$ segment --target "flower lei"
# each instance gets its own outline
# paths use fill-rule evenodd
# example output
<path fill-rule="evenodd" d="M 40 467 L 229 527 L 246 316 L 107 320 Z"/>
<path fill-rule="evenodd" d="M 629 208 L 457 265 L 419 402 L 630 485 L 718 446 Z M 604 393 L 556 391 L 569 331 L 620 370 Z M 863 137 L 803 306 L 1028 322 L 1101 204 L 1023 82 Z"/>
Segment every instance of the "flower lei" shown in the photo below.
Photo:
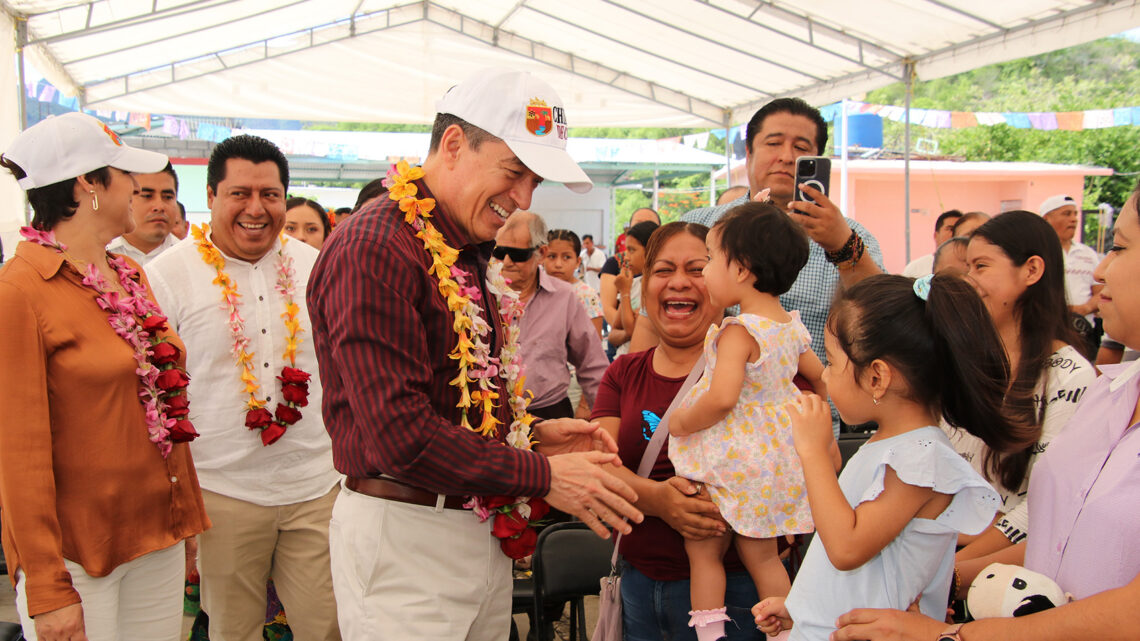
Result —
<path fill-rule="evenodd" d="M 133 348 L 140 385 L 138 394 L 143 405 L 149 440 L 155 444 L 163 458 L 169 457 L 174 442 L 192 442 L 198 435 L 189 418 L 188 396 L 185 391 L 189 381 L 186 371 L 176 364 L 182 351 L 167 339 L 157 335 L 166 328 L 166 318 L 156 304 L 145 296 L 147 290 L 137 281 L 138 271 L 130 267 L 120 255 L 108 258 L 108 263 L 115 272 L 126 295 L 109 290 L 106 280 L 94 265 L 89 264 L 80 283 L 96 292 L 96 302 L 101 309 L 109 313 L 108 321 L 113 331 Z M 54 249 L 69 258 L 66 246 L 56 240 L 53 232 L 39 230 L 25 226 L 19 231 L 26 240 Z"/>
<path fill-rule="evenodd" d="M 448 355 L 457 362 L 459 373 L 449 384 L 460 391 L 461 426 L 487 437 L 495 435 L 499 422 L 494 415 L 496 400 L 501 399 L 495 377 L 502 376 L 513 419 L 505 440 L 509 446 L 530 451 L 533 447 L 532 424 L 537 419 L 526 411 L 532 396 L 524 387 L 525 379 L 519 349 L 519 320 L 525 308 L 515 291 L 510 289 L 498 263 L 487 268 L 487 289 L 496 298 L 505 335 L 499 357 L 495 357 L 487 340 L 492 328 L 483 316 L 482 293 L 475 276 L 457 266 L 459 251 L 449 246 L 440 232 L 427 220 L 436 206 L 434 198 L 417 198 L 418 188 L 412 181 L 424 178 L 424 171 L 402 160 L 390 168 L 384 181 L 390 199 L 398 202 L 406 223 L 412 227 L 431 258 L 429 272 L 438 280 L 438 290 L 453 315 L 452 329 L 457 335 L 456 346 Z M 523 558 L 533 551 L 537 536 L 533 525 L 550 509 L 540 497 L 472 497 L 465 506 L 472 509 L 481 522 L 495 516 L 492 532 L 500 541 L 503 552 L 512 558 Z M 482 407 L 482 421 L 477 427 L 470 423 L 469 409 Z"/>
<path fill-rule="evenodd" d="M 260 437 L 264 446 L 269 446 L 281 438 L 288 427 L 302 418 L 300 408 L 308 405 L 308 385 L 311 375 L 296 366 L 296 356 L 302 330 L 298 316 L 300 309 L 294 300 L 295 290 L 293 259 L 283 252 L 288 237 L 281 236 L 275 266 L 277 274 L 276 289 L 285 301 L 285 312 L 281 315 L 287 332 L 286 347 L 283 357 L 286 363 L 277 379 L 282 382 L 282 396 L 285 402 L 279 403 L 272 415 L 266 407 L 269 400 L 257 397 L 260 387 L 254 368 L 254 353 L 248 350 L 250 340 L 245 334 L 245 322 L 240 313 L 240 298 L 236 284 L 224 270 L 226 260 L 209 239 L 209 225 L 202 224 L 192 227 L 192 234 L 202 260 L 215 269 L 216 277 L 212 282 L 222 288 L 221 308 L 227 311 L 229 319 L 227 323 L 233 343 L 231 350 L 237 364 L 241 369 L 241 380 L 244 385 L 243 393 L 247 395 L 245 426 L 251 430 L 260 430 Z"/>

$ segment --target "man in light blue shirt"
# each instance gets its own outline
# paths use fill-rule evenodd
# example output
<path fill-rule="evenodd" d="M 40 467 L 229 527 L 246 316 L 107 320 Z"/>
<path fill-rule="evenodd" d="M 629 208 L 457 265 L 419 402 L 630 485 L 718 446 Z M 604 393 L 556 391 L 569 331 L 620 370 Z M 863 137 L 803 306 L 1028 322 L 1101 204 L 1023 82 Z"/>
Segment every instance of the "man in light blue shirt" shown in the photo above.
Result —
<path fill-rule="evenodd" d="M 682 221 L 700 223 L 710 227 L 727 211 L 748 201 L 750 197 L 764 189 L 770 189 L 769 198 L 801 224 L 811 239 L 809 259 L 792 288 L 779 299 L 787 310 L 799 310 L 802 320 L 812 336 L 812 348 L 824 361 L 823 331 L 837 284 L 850 285 L 882 271 L 882 256 L 877 240 L 860 224 L 844 216 L 830 199 L 811 187 L 803 186 L 803 192 L 817 202 L 793 201 L 796 160 L 800 157 L 817 155 L 827 147 L 827 126 L 817 110 L 798 98 L 781 98 L 768 103 L 753 116 L 746 128 L 746 164 L 750 190 L 748 195 L 721 206 L 694 209 L 683 216 Z M 841 252 L 854 233 L 862 242 L 864 251 L 845 260 L 829 261 L 827 254 Z"/>
<path fill-rule="evenodd" d="M 805 185 L 800 189 L 816 202 L 794 201 L 796 160 L 800 157 L 818 155 L 827 148 L 827 127 L 818 110 L 797 98 L 780 98 L 769 103 L 755 113 L 746 127 L 746 164 L 750 190 L 748 194 L 724 205 L 695 209 L 682 216 L 683 221 L 703 224 L 710 227 L 727 211 L 748 201 L 750 197 L 769 188 L 769 198 L 801 224 L 811 239 L 808 261 L 790 290 L 779 298 L 786 310 L 798 310 L 802 321 L 811 334 L 813 351 L 825 362 L 824 330 L 832 299 L 838 285 L 849 286 L 869 276 L 883 272 L 881 251 L 877 240 L 859 223 L 844 216 L 830 199 L 817 190 Z M 837 426 L 839 416 L 832 410 Z"/>

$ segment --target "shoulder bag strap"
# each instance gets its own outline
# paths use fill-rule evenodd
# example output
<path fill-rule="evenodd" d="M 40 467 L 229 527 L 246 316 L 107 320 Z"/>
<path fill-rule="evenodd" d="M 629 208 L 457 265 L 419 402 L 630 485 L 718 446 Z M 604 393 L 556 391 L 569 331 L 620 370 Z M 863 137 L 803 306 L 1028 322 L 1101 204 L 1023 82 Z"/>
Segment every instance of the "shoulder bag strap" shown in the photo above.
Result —
<path fill-rule="evenodd" d="M 702 353 L 669 406 L 655 430 L 639 464 L 637 472 L 639 476 L 647 478 L 655 463 L 668 435 L 668 424 L 672 414 L 688 391 L 700 378 L 704 369 L 705 359 Z M 611 560 L 611 567 L 616 568 L 619 547 L 621 536 L 620 532 L 615 539 L 614 550 Z"/>

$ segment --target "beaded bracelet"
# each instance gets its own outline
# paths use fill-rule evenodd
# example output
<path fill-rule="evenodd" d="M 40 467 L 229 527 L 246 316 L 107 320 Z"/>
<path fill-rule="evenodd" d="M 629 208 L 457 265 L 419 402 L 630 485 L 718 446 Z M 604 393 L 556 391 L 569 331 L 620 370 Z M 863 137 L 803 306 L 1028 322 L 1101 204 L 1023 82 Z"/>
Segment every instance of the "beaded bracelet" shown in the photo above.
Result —
<path fill-rule="evenodd" d="M 840 269 L 849 269 L 854 268 L 861 259 L 865 251 L 865 246 L 860 236 L 853 230 L 846 242 L 839 250 L 833 251 L 829 251 L 825 250 L 825 256 L 828 261 L 835 265 Z"/>

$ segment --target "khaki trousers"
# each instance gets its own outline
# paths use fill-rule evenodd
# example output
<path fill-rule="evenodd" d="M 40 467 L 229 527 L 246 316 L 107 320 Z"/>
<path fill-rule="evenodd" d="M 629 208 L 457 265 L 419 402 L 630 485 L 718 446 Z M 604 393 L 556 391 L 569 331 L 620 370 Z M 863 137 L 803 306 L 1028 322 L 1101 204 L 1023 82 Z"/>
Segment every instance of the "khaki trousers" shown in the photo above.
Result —
<path fill-rule="evenodd" d="M 337 605 L 342 633 L 347 641 L 502 641 L 509 636 L 512 589 L 511 563 L 490 531 L 490 521 L 480 523 L 471 511 L 419 506 L 367 496 L 344 488 L 337 499 L 330 528 L 330 541 Z"/>
<path fill-rule="evenodd" d="M 261 641 L 267 603 L 266 582 L 272 576 L 295 639 L 299 641 L 340 641 L 330 567 L 328 537 L 329 520 L 339 488 L 334 486 L 327 495 L 308 501 L 287 505 L 266 507 L 203 490 L 204 504 L 213 526 L 199 537 L 199 570 L 201 577 L 201 604 L 209 619 L 210 641 Z"/>

